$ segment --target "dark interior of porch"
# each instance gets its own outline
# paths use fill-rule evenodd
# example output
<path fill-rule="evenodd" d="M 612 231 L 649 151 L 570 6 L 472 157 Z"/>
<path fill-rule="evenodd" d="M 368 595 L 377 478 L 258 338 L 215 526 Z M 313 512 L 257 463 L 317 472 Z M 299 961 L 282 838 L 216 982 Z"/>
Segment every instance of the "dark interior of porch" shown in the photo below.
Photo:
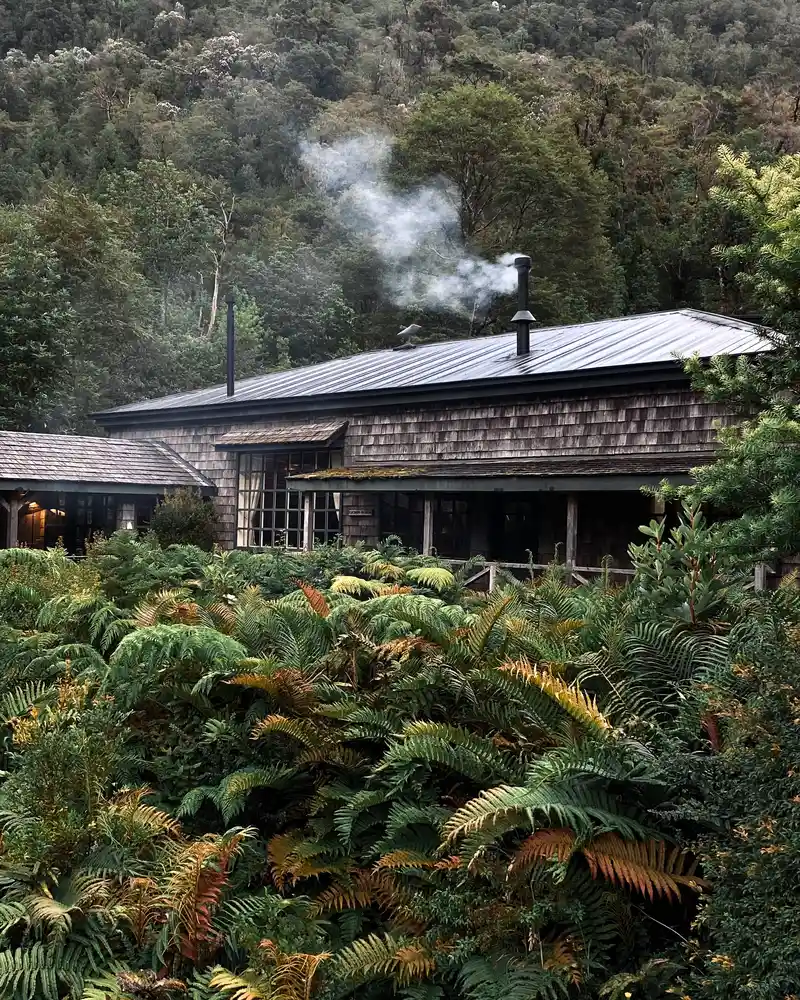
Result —
<path fill-rule="evenodd" d="M 119 528 L 143 530 L 148 526 L 157 500 L 155 496 L 128 495 L 34 491 L 0 496 L 6 503 L 0 503 L 0 544 L 43 549 L 62 544 L 70 554 L 84 554 L 88 542 L 97 534 L 109 535 Z M 16 527 L 13 531 L 9 519 L 16 515 Z"/>
<path fill-rule="evenodd" d="M 490 561 L 548 563 L 555 559 L 565 561 L 567 554 L 569 495 L 562 493 L 540 491 L 527 493 L 511 492 L 443 494 L 432 495 L 431 528 L 432 552 L 445 558 L 466 559 L 474 555 L 482 555 Z M 627 553 L 629 543 L 640 540 L 638 526 L 649 522 L 654 515 L 652 499 L 636 490 L 624 491 L 588 491 L 571 495 L 576 528 L 574 562 L 578 566 L 600 566 L 606 559 L 611 566 L 626 567 L 630 564 Z M 425 545 L 425 493 L 379 493 L 380 536 L 397 535 L 410 547 L 423 552 Z"/>

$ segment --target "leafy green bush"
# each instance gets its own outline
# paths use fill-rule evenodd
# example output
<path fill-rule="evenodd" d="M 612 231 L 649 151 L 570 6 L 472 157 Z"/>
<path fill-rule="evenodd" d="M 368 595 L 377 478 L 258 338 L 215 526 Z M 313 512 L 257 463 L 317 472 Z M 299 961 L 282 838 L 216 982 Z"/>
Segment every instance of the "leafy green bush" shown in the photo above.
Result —
<path fill-rule="evenodd" d="M 151 530 L 163 547 L 174 545 L 193 545 L 205 551 L 211 551 L 217 538 L 219 519 L 214 505 L 194 491 L 186 489 L 168 493 L 156 507 L 151 520 Z"/>

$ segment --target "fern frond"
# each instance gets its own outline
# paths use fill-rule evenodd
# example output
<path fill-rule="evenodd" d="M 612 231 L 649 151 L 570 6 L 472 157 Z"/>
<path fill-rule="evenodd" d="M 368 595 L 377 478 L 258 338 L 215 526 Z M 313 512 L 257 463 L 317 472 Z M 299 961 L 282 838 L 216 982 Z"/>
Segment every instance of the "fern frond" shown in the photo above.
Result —
<path fill-rule="evenodd" d="M 209 983 L 210 987 L 228 995 L 231 1000 L 275 1000 L 272 974 L 260 973 L 251 969 L 246 970 L 240 974 L 236 974 L 224 969 L 217 967 L 214 971 Z"/>
<path fill-rule="evenodd" d="M 495 628 L 502 617 L 512 605 L 516 599 L 514 594 L 505 594 L 491 600 L 474 623 L 470 625 L 465 635 L 465 639 L 468 647 L 475 656 L 480 656 L 484 651 Z"/>
<path fill-rule="evenodd" d="M 516 851 L 509 866 L 509 874 L 519 874 L 525 872 L 536 863 L 544 859 L 554 858 L 561 862 L 568 861 L 575 848 L 575 835 L 571 830 L 560 828 L 539 830 L 526 839 Z"/>
<path fill-rule="evenodd" d="M 526 683 L 535 685 L 555 701 L 581 725 L 599 730 L 607 730 L 611 728 L 610 724 L 599 710 L 594 699 L 581 689 L 578 684 L 569 684 L 561 678 L 547 671 L 532 666 L 525 661 L 518 661 L 501 665 L 500 670 L 509 674 Z"/>
<path fill-rule="evenodd" d="M 251 735 L 252 740 L 259 739 L 267 735 L 276 733 L 283 734 L 292 738 L 309 750 L 320 750 L 326 742 L 320 732 L 320 725 L 308 720 L 292 718 L 276 714 L 264 718 L 254 726 Z"/>
<path fill-rule="evenodd" d="M 375 864 L 375 869 L 431 869 L 438 870 L 453 869 L 461 866 L 461 859 L 457 857 L 442 859 L 431 858 L 422 853 L 409 850 L 398 849 L 382 856 Z"/>
<path fill-rule="evenodd" d="M 359 597 L 367 595 L 372 596 L 383 594 L 386 590 L 386 585 L 376 580 L 366 580 L 362 578 L 350 576 L 336 576 L 331 583 L 330 588 L 332 593 L 349 595 Z"/>
<path fill-rule="evenodd" d="M 430 976 L 436 968 L 435 960 L 422 941 L 396 938 L 389 934 L 381 937 L 375 933 L 354 942 L 340 951 L 336 956 L 335 963 L 338 974 L 348 979 L 361 980 L 384 977 L 389 978 L 402 985 Z"/>
<path fill-rule="evenodd" d="M 301 580 L 296 580 L 296 584 L 305 596 L 312 610 L 321 617 L 326 618 L 330 615 L 330 607 L 324 595 L 318 590 L 309 584 Z"/>
<path fill-rule="evenodd" d="M 442 567 L 432 567 L 420 567 L 408 570 L 405 575 L 411 581 L 441 593 L 455 585 L 455 578 L 452 572 Z"/>
<path fill-rule="evenodd" d="M 709 882 L 695 875 L 696 863 L 687 852 L 677 847 L 669 848 L 664 841 L 631 842 L 611 833 L 595 838 L 582 850 L 594 877 L 599 873 L 613 883 L 637 891 L 651 899 L 658 896 L 676 899 L 680 897 L 680 885 L 698 892 L 709 887 Z"/>
<path fill-rule="evenodd" d="M 307 710 L 316 700 L 313 683 L 299 670 L 291 668 L 277 668 L 268 673 L 242 673 L 229 678 L 226 683 L 237 686 L 255 688 L 264 691 L 280 704 L 299 712 Z"/>

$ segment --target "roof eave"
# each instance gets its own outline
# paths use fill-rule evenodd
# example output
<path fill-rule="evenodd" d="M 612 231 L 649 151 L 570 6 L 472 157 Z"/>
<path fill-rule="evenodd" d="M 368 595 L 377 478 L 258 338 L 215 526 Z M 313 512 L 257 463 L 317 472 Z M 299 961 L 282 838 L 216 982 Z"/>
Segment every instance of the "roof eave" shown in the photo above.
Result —
<path fill-rule="evenodd" d="M 658 382 L 685 382 L 689 379 L 679 362 L 669 361 L 641 365 L 501 378 L 466 381 L 455 383 L 355 393 L 288 397 L 263 400 L 228 400 L 194 406 L 130 411 L 109 410 L 92 414 L 92 418 L 104 428 L 140 426 L 166 426 L 210 422 L 223 422 L 277 414 L 350 412 L 358 409 L 421 405 L 432 402 L 443 403 L 518 397 L 533 394 L 627 387 Z"/>
<path fill-rule="evenodd" d="M 203 496 L 214 496 L 218 490 L 212 484 L 184 483 L 141 484 L 133 483 L 105 482 L 90 482 L 79 480 L 65 480 L 0 477 L 0 492 L 10 492 L 21 491 L 28 492 L 81 493 L 117 495 L 137 495 L 160 496 L 174 490 L 187 489 L 198 490 Z"/>
<path fill-rule="evenodd" d="M 451 476 L 432 475 L 366 479 L 330 478 L 323 481 L 311 478 L 294 477 L 287 479 L 288 489 L 298 492 L 348 492 L 352 493 L 413 492 L 473 493 L 479 492 L 638 492 L 644 487 L 658 487 L 665 479 L 674 485 L 686 485 L 693 481 L 688 473 L 663 475 L 586 473 L 575 475 L 567 475 Z"/>

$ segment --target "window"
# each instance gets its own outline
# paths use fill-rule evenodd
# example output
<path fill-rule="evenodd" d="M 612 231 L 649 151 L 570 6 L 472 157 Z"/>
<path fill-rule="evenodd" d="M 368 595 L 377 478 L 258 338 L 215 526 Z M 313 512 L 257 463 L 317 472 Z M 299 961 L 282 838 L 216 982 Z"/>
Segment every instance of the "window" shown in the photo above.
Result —
<path fill-rule="evenodd" d="M 422 494 L 394 492 L 379 493 L 379 530 L 382 538 L 392 535 L 400 537 L 405 546 L 422 551 L 423 543 L 424 500 Z"/>
<path fill-rule="evenodd" d="M 453 495 L 435 497 L 433 515 L 433 541 L 435 552 L 445 558 L 466 559 L 471 555 L 471 526 L 469 502 L 467 496 Z"/>
<path fill-rule="evenodd" d="M 135 503 L 121 503 L 117 509 L 117 529 L 132 531 L 136 526 L 136 507 Z"/>
<path fill-rule="evenodd" d="M 336 467 L 341 464 L 341 452 L 305 450 L 295 452 L 245 453 L 239 454 L 237 547 L 283 547 L 301 550 L 304 540 L 304 507 L 303 494 L 288 489 L 287 477 Z M 313 493 L 313 536 L 315 542 L 324 543 L 333 540 L 340 532 L 340 495 L 328 492 Z"/>

